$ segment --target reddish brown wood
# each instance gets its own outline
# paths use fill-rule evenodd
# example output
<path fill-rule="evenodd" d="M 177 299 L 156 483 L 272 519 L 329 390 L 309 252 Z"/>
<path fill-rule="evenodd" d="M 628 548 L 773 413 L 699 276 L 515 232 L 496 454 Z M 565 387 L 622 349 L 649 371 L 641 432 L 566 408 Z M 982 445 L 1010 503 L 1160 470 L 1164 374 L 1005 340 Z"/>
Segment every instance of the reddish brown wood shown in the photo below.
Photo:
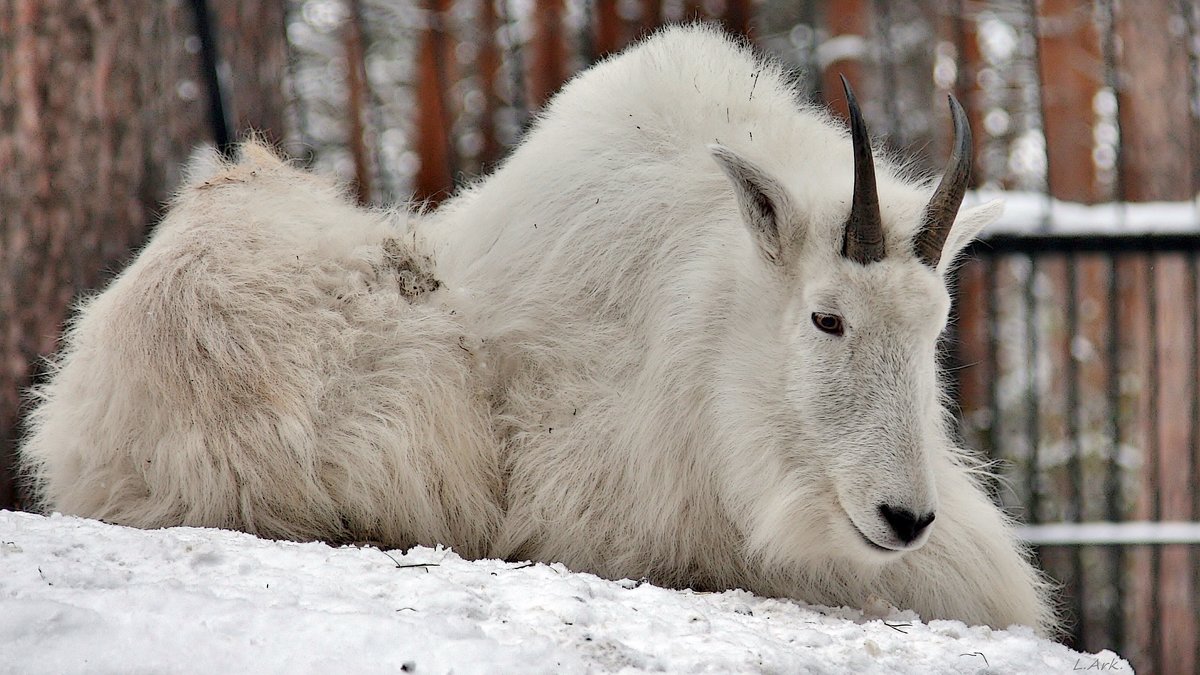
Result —
<path fill-rule="evenodd" d="M 1091 5 L 1073 0 L 1040 0 L 1036 22 L 1040 70 L 1039 77 L 1048 166 L 1047 181 L 1051 195 L 1063 200 L 1091 203 L 1104 199 L 1092 159 L 1094 113 L 1092 102 L 1104 79 L 1099 40 L 1094 29 Z M 1063 419 L 1062 435 L 1050 439 L 1055 443 L 1067 443 L 1073 451 L 1082 453 L 1090 431 L 1102 433 L 1103 427 L 1088 429 L 1088 401 L 1103 401 L 1107 383 L 1102 370 L 1084 368 L 1085 363 L 1075 359 L 1075 337 L 1069 330 L 1072 324 L 1063 320 L 1048 323 L 1056 333 L 1049 356 L 1061 376 L 1050 379 L 1051 399 L 1063 402 L 1060 409 L 1072 418 Z M 1073 607 L 1085 615 L 1079 618 L 1085 628 L 1090 624 L 1085 586 L 1076 577 L 1075 557 L 1079 551 L 1052 548 L 1043 559 L 1049 571 L 1069 581 L 1065 590 Z M 1069 464 L 1058 475 L 1052 487 L 1062 501 L 1084 506 L 1087 483 L 1073 472 Z M 1085 283 L 1105 276 L 1106 262 L 1095 259 L 1064 262 L 1075 266 L 1077 299 L 1101 291 Z M 1075 302 L 1078 337 L 1090 344 L 1100 326 L 1079 315 L 1084 303 Z M 1067 297 L 1066 277 L 1047 276 L 1049 297 Z M 1086 455 L 1074 458 L 1082 475 L 1088 464 Z M 1070 366 L 1075 367 L 1075 382 L 1069 382 Z M 1069 394 L 1073 386 L 1077 392 L 1073 401 Z"/>
<path fill-rule="evenodd" d="M 1149 395 L 1151 366 L 1149 362 L 1151 326 L 1149 318 L 1149 290 L 1146 280 L 1149 257 L 1144 255 L 1127 255 L 1120 258 L 1117 265 L 1119 323 L 1121 330 L 1118 340 L 1118 361 L 1121 365 L 1121 379 L 1124 383 L 1120 396 L 1121 442 L 1128 447 L 1146 450 L 1151 446 L 1149 422 L 1152 412 Z M 1139 664 L 1139 672 L 1144 672 L 1149 661 L 1151 634 L 1156 628 L 1157 619 L 1151 611 L 1150 547 L 1140 547 L 1129 551 L 1126 595 L 1127 657 Z M 1129 518 L 1137 520 L 1151 519 L 1150 498 L 1155 487 L 1148 471 L 1143 470 L 1134 486 L 1134 503 Z"/>
<path fill-rule="evenodd" d="M 732 34 L 750 36 L 752 31 L 753 10 L 751 0 L 726 0 L 725 7 L 721 20 L 726 30 Z"/>
<path fill-rule="evenodd" d="M 864 68 L 860 59 L 851 57 L 834 60 L 826 66 L 822 75 L 822 90 L 824 99 L 839 116 L 846 118 L 848 114 L 840 76 L 845 76 L 853 88 L 861 106 L 870 94 L 864 85 Z M 830 41 L 848 36 L 857 36 L 866 40 L 868 33 L 869 9 L 865 0 L 830 0 L 826 6 L 825 22 Z"/>
<path fill-rule="evenodd" d="M 413 142 L 420 159 L 420 166 L 414 181 L 414 198 L 435 203 L 447 197 L 453 187 L 450 151 L 450 113 L 444 97 L 449 84 L 445 75 L 448 50 L 448 38 L 444 28 L 450 0 L 427 0 L 426 7 L 432 21 L 422 32 L 417 58 L 417 120 Z"/>
<path fill-rule="evenodd" d="M 1176 3 L 1155 2 L 1151 3 L 1124 3 L 1117 22 L 1123 48 L 1120 55 L 1120 87 L 1118 94 L 1122 141 L 1121 157 L 1126 201 L 1186 200 L 1191 198 L 1193 153 L 1190 144 L 1191 121 L 1189 115 L 1187 78 L 1188 66 L 1184 35 L 1171 36 L 1169 27 L 1178 24 L 1175 18 Z"/>
<path fill-rule="evenodd" d="M 971 187 L 978 187 L 987 179 L 983 171 L 982 152 L 986 145 L 986 132 L 983 122 L 982 106 L 983 94 L 978 81 L 978 74 L 983 62 L 979 47 L 975 17 L 967 14 L 967 2 L 960 0 L 952 17 L 953 24 L 950 28 L 958 53 L 957 73 L 954 90 L 956 96 L 966 111 L 973 133 L 974 155 L 974 168 L 970 177 Z M 945 156 L 949 156 L 953 136 L 945 134 Z M 946 128 L 949 121 L 948 115 L 941 128 Z"/>
<path fill-rule="evenodd" d="M 1076 297 L 1077 343 L 1071 351 L 1076 355 L 1079 372 L 1079 427 L 1091 443 L 1100 443 L 1099 451 L 1106 453 L 1109 449 L 1103 440 L 1109 428 L 1109 371 L 1114 366 L 1109 357 L 1111 342 L 1114 338 L 1108 330 L 1111 315 L 1116 309 L 1108 296 L 1110 280 L 1110 269 L 1107 257 L 1101 254 L 1081 254 L 1076 257 Z M 1108 516 L 1105 489 L 1108 467 L 1102 462 L 1089 461 L 1084 457 L 1085 469 L 1084 484 L 1079 486 L 1084 496 L 1080 506 L 1084 520 L 1106 520 Z"/>
<path fill-rule="evenodd" d="M 711 18 L 705 8 L 705 3 L 701 0 L 685 0 L 682 4 L 682 13 L 678 20 L 686 22 L 691 22 L 700 21 Z"/>
<path fill-rule="evenodd" d="M 1100 45 L 1093 23 L 1091 3 L 1077 0 L 1042 0 L 1037 21 L 1041 68 L 1040 72 L 1043 119 L 1048 161 L 1048 185 L 1052 195 L 1064 200 L 1087 203 L 1093 203 L 1107 198 L 1098 182 L 1092 158 L 1094 117 L 1093 99 L 1104 82 L 1103 63 L 1100 56 Z"/>
<path fill-rule="evenodd" d="M 535 0 L 533 17 L 534 33 L 529 48 L 532 53 L 529 63 L 528 79 L 530 102 L 534 108 L 543 106 L 565 81 L 568 75 L 567 68 L 568 50 L 564 39 L 565 33 L 563 21 L 565 11 L 564 0 Z"/>
<path fill-rule="evenodd" d="M 277 145 L 284 139 L 286 102 L 282 86 L 288 58 L 285 22 L 285 0 L 264 0 L 253 2 L 238 0 L 209 0 L 210 10 L 216 32 L 221 59 L 226 63 L 232 76 L 228 81 L 229 89 L 226 93 L 226 104 L 232 132 L 243 138 L 251 129 Z M 154 67 L 150 61 L 146 67 Z"/>
<path fill-rule="evenodd" d="M 617 10 L 618 0 L 595 0 L 594 7 L 594 19 L 595 27 L 594 36 L 596 57 L 600 58 L 617 51 L 623 46 L 623 25 Z"/>
<path fill-rule="evenodd" d="M 662 0 L 642 0 L 642 12 L 641 21 L 638 33 L 638 37 L 643 36 L 659 27 L 663 23 L 662 8 Z"/>
<path fill-rule="evenodd" d="M 1176 16 L 1177 3 L 1123 3 L 1116 23 L 1123 48 L 1118 57 L 1121 75 L 1118 96 L 1122 138 L 1121 177 L 1125 200 L 1137 201 L 1192 199 L 1194 150 L 1190 145 L 1192 124 L 1187 97 L 1188 70 L 1185 23 Z M 1195 597 L 1195 589 L 1190 589 L 1192 568 L 1169 546 L 1161 557 L 1160 585 L 1132 598 L 1143 614 L 1134 620 L 1145 628 L 1139 639 L 1138 649 L 1163 659 L 1160 672 L 1192 672 L 1196 629 L 1194 611 L 1187 600 Z M 1158 475 L 1147 475 L 1146 494 L 1155 494 L 1171 485 L 1169 475 L 1186 474 L 1191 453 L 1189 444 L 1175 441 L 1184 437 L 1191 420 L 1170 410 L 1167 400 L 1182 396 L 1162 386 L 1158 409 L 1146 412 L 1158 417 Z M 1175 382 L 1170 373 L 1188 361 L 1190 350 L 1173 339 L 1158 345 L 1158 362 L 1149 366 L 1146 375 L 1159 377 L 1159 383 Z M 1146 263 L 1163 267 L 1155 273 L 1160 308 L 1170 307 L 1169 298 L 1178 296 L 1188 283 L 1182 267 L 1151 259 Z M 1177 312 L 1162 311 L 1149 329 L 1164 337 L 1177 334 L 1177 324 L 1188 319 Z M 1175 500 L 1160 494 L 1161 517 L 1191 514 L 1176 514 Z M 1157 594 L 1161 614 L 1152 617 L 1147 608 L 1149 594 Z M 1184 601 L 1174 595 L 1185 591 Z"/>
<path fill-rule="evenodd" d="M 1187 293 L 1189 259 L 1185 253 L 1159 254 L 1154 262 L 1155 284 L 1158 296 L 1157 319 L 1154 336 L 1158 346 L 1159 356 L 1155 374 L 1161 392 L 1156 410 L 1158 435 L 1158 473 L 1149 477 L 1157 493 L 1162 521 L 1186 521 L 1192 518 L 1192 498 L 1197 486 L 1190 484 L 1193 449 L 1191 445 L 1192 424 L 1190 400 L 1197 385 L 1185 365 L 1189 363 L 1192 341 L 1196 339 L 1191 328 L 1190 303 L 1195 302 Z M 1195 605 L 1200 599 L 1192 586 L 1193 570 L 1188 546 L 1164 546 L 1162 554 L 1159 594 L 1160 614 L 1156 621 L 1162 632 L 1162 672 L 1171 673 L 1195 672 L 1196 634 Z"/>
<path fill-rule="evenodd" d="M 999 373 L 990 371 L 988 354 L 991 347 L 991 328 L 986 299 L 990 290 L 988 284 L 998 283 L 995 272 L 990 279 L 985 275 L 985 268 L 996 263 L 982 260 L 973 260 L 963 266 L 959 275 L 957 315 L 959 360 L 963 368 L 959 376 L 960 385 L 959 402 L 964 414 L 970 418 L 984 417 L 994 429 L 1001 421 L 992 418 L 992 386 Z M 948 12 L 938 26 L 939 30 L 958 49 L 957 76 L 953 91 L 966 111 L 972 128 L 976 162 L 970 178 L 973 187 L 979 185 L 981 173 L 978 157 L 984 140 L 978 102 L 980 98 L 975 76 L 980 60 L 974 21 L 963 13 L 965 9 L 961 1 L 953 12 Z M 942 141 L 942 157 L 949 156 L 953 135 L 945 132 L 934 136 Z M 943 105 L 934 105 L 942 120 L 940 129 L 950 129 L 949 109 Z M 973 449 L 982 449 L 991 438 L 977 437 L 968 439 Z M 988 447 L 993 454 L 999 449 Z"/>
<path fill-rule="evenodd" d="M 991 403 L 991 385 L 998 374 L 991 372 L 988 355 L 991 345 L 987 302 L 989 281 L 987 271 L 990 261 L 975 259 L 965 263 L 958 272 L 958 292 L 956 296 L 957 356 L 960 368 L 957 372 L 959 387 L 959 401 L 964 417 L 971 420 L 990 415 Z M 983 449 L 987 438 L 974 435 L 968 439 L 973 449 Z M 996 424 L 998 420 L 990 420 L 990 424 Z"/>

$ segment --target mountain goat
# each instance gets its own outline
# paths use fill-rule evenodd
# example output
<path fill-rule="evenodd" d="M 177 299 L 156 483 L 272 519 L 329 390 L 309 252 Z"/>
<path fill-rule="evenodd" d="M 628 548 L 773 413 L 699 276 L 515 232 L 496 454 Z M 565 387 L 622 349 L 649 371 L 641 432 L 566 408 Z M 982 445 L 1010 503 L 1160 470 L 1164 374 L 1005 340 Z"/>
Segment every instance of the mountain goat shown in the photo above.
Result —
<path fill-rule="evenodd" d="M 22 454 L 45 508 L 146 527 L 183 524 L 238 528 L 272 537 L 452 546 L 467 555 L 562 562 L 577 570 L 707 590 L 734 588 L 836 606 L 886 602 L 934 618 L 1054 630 L 1045 585 L 976 478 L 982 471 L 950 440 L 934 359 L 950 305 L 945 276 L 955 256 L 1001 209 L 994 203 L 959 212 L 970 164 L 969 127 L 953 100 L 956 141 L 949 168 L 936 190 L 872 155 L 867 132 L 849 90 L 850 136 L 824 112 L 800 104 L 783 70 L 709 28 L 670 28 L 575 78 L 553 99 L 522 143 L 497 171 L 430 214 L 372 213 L 351 208 L 326 182 L 288 167 L 256 144 L 245 145 L 240 163 L 215 167 L 186 186 L 151 243 L 110 288 L 83 306 L 33 416 Z"/>

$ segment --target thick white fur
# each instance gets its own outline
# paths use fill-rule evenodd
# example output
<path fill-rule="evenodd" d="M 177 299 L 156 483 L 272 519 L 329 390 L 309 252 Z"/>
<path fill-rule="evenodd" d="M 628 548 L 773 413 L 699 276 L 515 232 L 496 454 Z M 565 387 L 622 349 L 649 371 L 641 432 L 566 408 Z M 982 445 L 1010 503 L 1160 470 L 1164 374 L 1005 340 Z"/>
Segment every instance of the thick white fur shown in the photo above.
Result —
<path fill-rule="evenodd" d="M 82 304 L 49 384 L 40 390 L 23 453 L 46 508 L 142 527 L 185 525 L 236 528 L 279 539 L 380 540 L 399 545 L 442 543 L 483 555 L 501 517 L 496 447 L 484 394 L 474 373 L 467 338 L 456 318 L 434 307 L 410 302 L 422 261 L 404 216 L 362 212 L 348 205 L 331 183 L 288 167 L 259 145 L 247 144 L 237 166 L 209 166 L 184 189 L 147 247 L 105 292 Z"/>
<path fill-rule="evenodd" d="M 949 439 L 936 378 L 935 346 L 949 309 L 944 267 L 999 210 L 991 204 L 961 214 L 937 271 L 916 260 L 910 243 L 931 188 L 877 161 L 888 258 L 863 266 L 838 254 L 853 181 L 849 137 L 821 111 L 799 106 L 783 72 L 709 29 L 675 27 L 568 83 L 503 168 L 431 215 L 412 220 L 354 210 L 323 183 L 283 165 L 252 144 L 242 160 L 188 186 L 142 256 L 106 291 L 81 309 L 52 382 L 43 389 L 24 454 L 47 508 L 142 526 L 187 524 L 235 527 L 271 536 L 449 544 L 468 554 L 560 561 L 577 570 L 705 589 L 739 588 L 833 605 L 867 606 L 881 600 L 931 617 L 1054 630 L 1045 588 L 1003 516 L 978 485 L 976 464 Z M 769 185 L 780 231 L 776 249 L 741 216 L 748 197 L 728 180 L 729 162 L 743 162 Z M 931 531 L 911 546 L 895 546 L 876 509 L 881 502 L 937 512 Z M 397 289 L 396 250 L 420 264 L 428 252 L 443 288 L 414 294 Z M 809 316 L 818 311 L 843 316 L 847 335 L 837 339 L 815 329 Z"/>

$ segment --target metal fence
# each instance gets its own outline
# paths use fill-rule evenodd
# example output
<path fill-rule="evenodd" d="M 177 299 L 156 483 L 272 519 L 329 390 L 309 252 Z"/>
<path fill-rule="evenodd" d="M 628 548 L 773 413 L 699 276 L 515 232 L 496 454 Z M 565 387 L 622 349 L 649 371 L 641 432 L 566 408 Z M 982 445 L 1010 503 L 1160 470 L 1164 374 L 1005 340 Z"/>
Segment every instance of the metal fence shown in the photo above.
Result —
<path fill-rule="evenodd" d="M 1060 584 L 1073 646 L 1093 651 L 1109 647 L 1130 659 L 1143 672 L 1193 672 L 1200 657 L 1195 635 L 1200 611 L 1200 498 L 1194 487 L 1200 483 L 1200 420 L 1197 275 L 1200 268 L 1200 235 L 1120 237 L 1004 237 L 977 243 L 972 260 L 960 271 L 953 371 L 965 439 L 997 460 L 1005 480 L 996 485 L 996 498 L 1026 525 L 1025 536 L 1037 545 L 1042 567 Z"/>

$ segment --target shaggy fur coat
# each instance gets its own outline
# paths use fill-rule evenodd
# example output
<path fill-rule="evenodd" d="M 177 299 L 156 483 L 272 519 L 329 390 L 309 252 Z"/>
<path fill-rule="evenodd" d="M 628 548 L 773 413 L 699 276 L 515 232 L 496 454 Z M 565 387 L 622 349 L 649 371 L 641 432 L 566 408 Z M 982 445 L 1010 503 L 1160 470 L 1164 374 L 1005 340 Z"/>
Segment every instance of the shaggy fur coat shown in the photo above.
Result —
<path fill-rule="evenodd" d="M 464 555 L 563 562 L 575 570 L 708 590 L 734 588 L 835 606 L 888 604 L 977 624 L 1055 626 L 1045 587 L 1005 518 L 980 487 L 977 463 L 950 440 L 935 382 L 933 344 L 946 319 L 945 271 L 914 267 L 910 243 L 931 188 L 882 159 L 877 164 L 890 260 L 830 276 L 853 180 L 848 135 L 822 111 L 800 105 L 783 70 L 713 30 L 672 28 L 578 76 L 552 101 L 517 150 L 494 174 L 467 188 L 435 213 L 371 212 L 352 207 L 331 181 L 294 169 L 257 143 L 244 144 L 237 162 L 200 161 L 145 250 L 105 291 L 82 302 L 46 385 L 40 388 L 21 456 L 43 508 L 141 527 L 182 525 L 236 528 L 268 537 L 450 546 Z M 926 312 L 919 358 L 931 375 L 912 396 L 920 466 L 940 504 L 930 538 L 920 549 L 880 558 L 846 533 L 846 496 L 905 472 L 888 446 L 901 432 L 872 419 L 878 404 L 835 389 L 815 398 L 806 392 L 823 365 L 798 346 L 796 331 L 808 327 L 804 288 L 831 280 L 846 288 L 895 288 L 886 298 L 867 292 L 883 319 L 901 322 L 911 306 Z M 767 265 L 710 146 L 718 144 L 777 177 L 796 225 L 783 240 L 781 264 Z M 991 207 L 961 215 L 943 256 L 950 260 L 997 211 Z"/>

